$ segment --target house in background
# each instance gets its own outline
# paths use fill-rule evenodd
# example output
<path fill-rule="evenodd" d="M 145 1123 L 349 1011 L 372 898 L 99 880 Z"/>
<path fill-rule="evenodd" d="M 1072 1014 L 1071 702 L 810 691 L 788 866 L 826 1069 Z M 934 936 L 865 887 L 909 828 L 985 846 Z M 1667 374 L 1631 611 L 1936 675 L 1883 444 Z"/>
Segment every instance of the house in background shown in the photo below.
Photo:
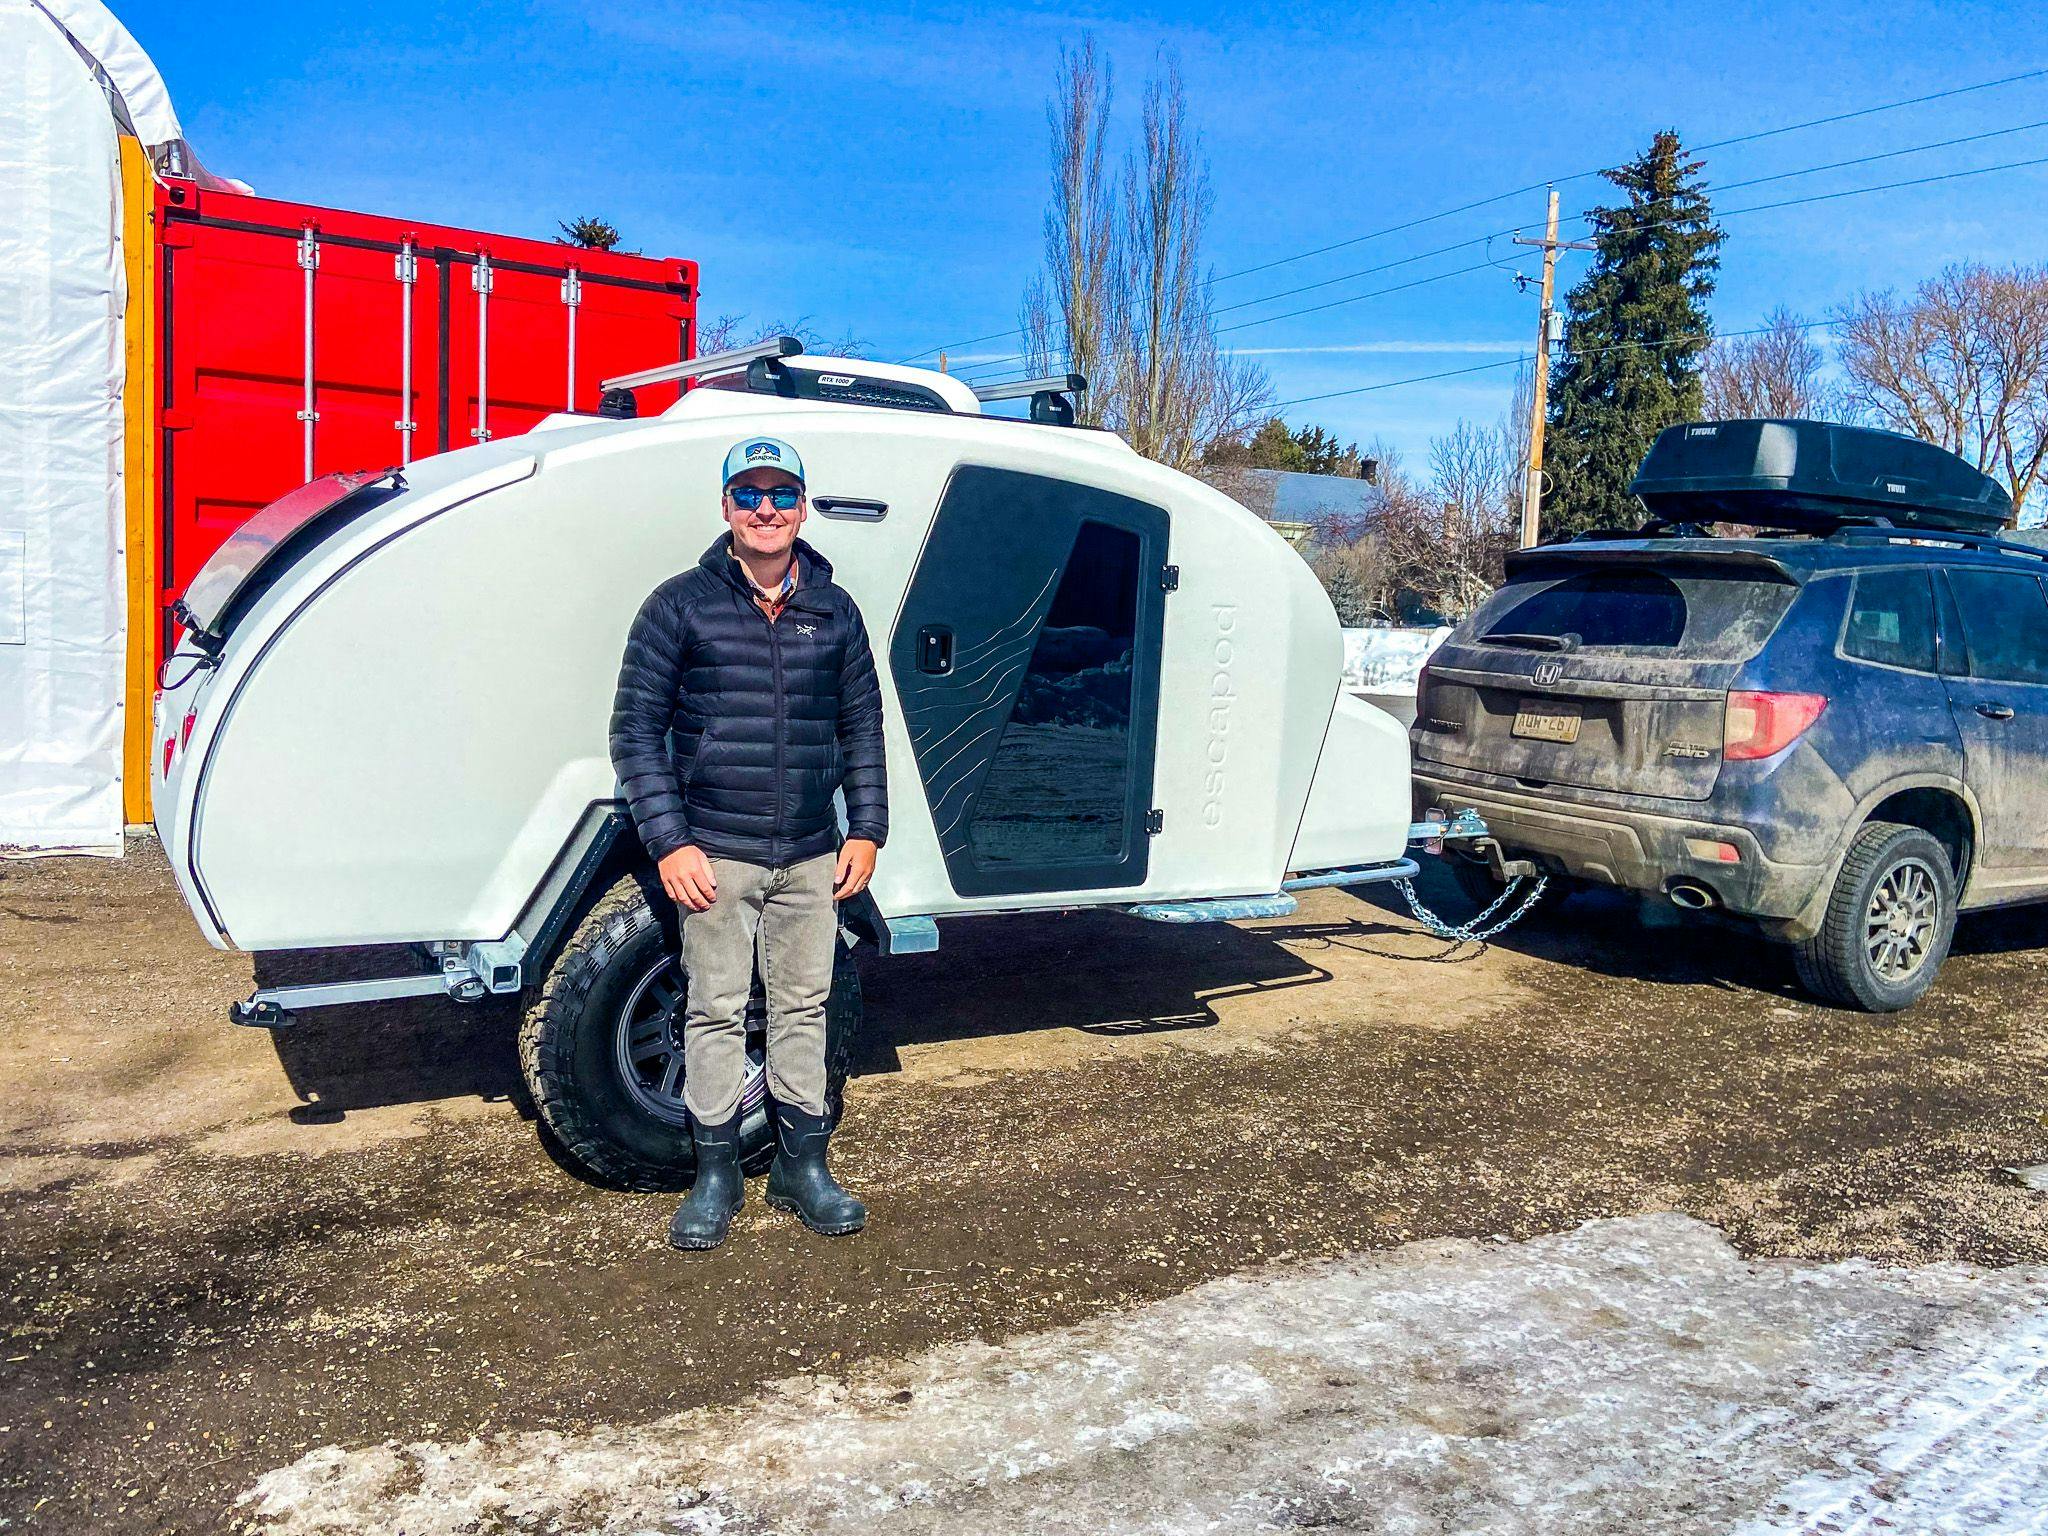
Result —
<path fill-rule="evenodd" d="M 1334 521 L 1360 527 L 1372 514 L 1376 487 L 1363 478 L 1225 465 L 1205 465 L 1194 471 L 1198 478 L 1231 497 L 1263 520 L 1305 556 L 1317 529 Z"/>

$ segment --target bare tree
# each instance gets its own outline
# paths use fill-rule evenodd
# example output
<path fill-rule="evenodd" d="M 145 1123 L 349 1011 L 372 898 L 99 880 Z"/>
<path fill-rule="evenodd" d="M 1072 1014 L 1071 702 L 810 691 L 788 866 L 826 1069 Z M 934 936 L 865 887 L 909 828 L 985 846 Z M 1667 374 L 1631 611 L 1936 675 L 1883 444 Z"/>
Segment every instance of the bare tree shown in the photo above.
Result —
<path fill-rule="evenodd" d="M 1902 301 L 1890 292 L 1863 295 L 1841 311 L 1840 357 L 1850 406 L 1879 425 L 1921 437 L 1957 453 L 2006 485 L 2017 517 L 2048 461 L 2048 266 L 1997 269 L 1963 263 L 1949 266 Z"/>
<path fill-rule="evenodd" d="M 1491 429 L 1461 419 L 1451 433 L 1431 442 L 1429 490 L 1399 533 L 1399 562 L 1404 585 L 1439 613 L 1455 621 L 1476 608 L 1498 584 L 1514 515 L 1516 466 L 1513 439 L 1505 421 Z"/>
<path fill-rule="evenodd" d="M 1187 123 L 1185 92 L 1176 66 L 1165 60 L 1145 91 L 1140 137 L 1113 189 L 1103 165 L 1110 99 L 1109 69 L 1089 37 L 1078 51 L 1063 50 L 1048 118 L 1053 160 L 1053 197 L 1044 224 L 1043 271 L 1028 285 L 1020 311 L 1025 363 L 1034 373 L 1072 368 L 1091 382 L 1082 420 L 1121 431 L 1139 452 L 1179 468 L 1192 468 L 1211 442 L 1247 431 L 1271 397 L 1265 370 L 1219 347 L 1200 251 L 1212 198 L 1197 136 Z"/>
<path fill-rule="evenodd" d="M 1052 198 L 1043 223 L 1043 271 L 1028 284 L 1021 311 L 1025 363 L 1032 374 L 1068 368 L 1085 376 L 1092 387 L 1079 403 L 1079 421 L 1090 426 L 1101 424 L 1120 309 L 1121 268 L 1113 191 L 1104 163 L 1112 93 L 1112 70 L 1090 35 L 1074 52 L 1062 47 L 1053 96 L 1047 109 L 1052 165 Z"/>
<path fill-rule="evenodd" d="M 707 323 L 700 323 L 697 340 L 697 355 L 707 355 L 783 335 L 795 335 L 808 351 L 836 357 L 860 358 L 866 355 L 870 343 L 849 330 L 834 338 L 823 333 L 807 315 L 788 321 L 749 325 L 744 314 L 724 313 Z"/>
<path fill-rule="evenodd" d="M 1191 468 L 1211 442 L 1243 431 L 1268 394 L 1264 371 L 1249 362 L 1226 356 L 1218 344 L 1200 252 L 1213 199 L 1197 136 L 1187 123 L 1185 92 L 1176 64 L 1164 59 L 1145 93 L 1140 146 L 1127 157 L 1122 187 L 1125 302 L 1118 327 L 1115 390 L 1109 405 L 1116 425 L 1139 453 L 1181 469 Z"/>
<path fill-rule="evenodd" d="M 1309 563 L 1331 599 L 1340 623 L 1348 628 L 1389 623 L 1395 618 L 1399 588 L 1395 570 L 1383 541 L 1371 534 L 1348 542 L 1328 546 L 1313 556 Z"/>
<path fill-rule="evenodd" d="M 1346 626 L 1397 622 L 1404 580 L 1402 533 L 1413 524 L 1421 509 L 1420 493 L 1403 465 L 1399 451 L 1383 440 L 1375 440 L 1364 453 L 1377 461 L 1377 472 L 1362 505 L 1323 509 L 1315 518 L 1309 562 Z"/>
<path fill-rule="evenodd" d="M 1772 311 L 1759 335 L 1716 338 L 1707 351 L 1702 370 L 1705 416 L 1711 420 L 1769 417 L 1823 419 L 1836 414 L 1834 394 L 1825 377 L 1825 358 L 1810 336 L 1806 324 L 1782 306 Z"/>

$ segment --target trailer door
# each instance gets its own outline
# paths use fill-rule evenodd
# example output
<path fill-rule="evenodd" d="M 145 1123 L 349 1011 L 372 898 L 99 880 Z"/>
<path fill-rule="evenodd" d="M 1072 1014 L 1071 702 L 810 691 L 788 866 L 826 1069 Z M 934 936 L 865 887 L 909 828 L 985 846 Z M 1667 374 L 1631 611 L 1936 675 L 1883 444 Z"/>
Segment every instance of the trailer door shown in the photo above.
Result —
<path fill-rule="evenodd" d="M 1133 887 L 1147 877 L 1168 523 L 1164 509 L 1119 494 L 1054 478 L 980 466 L 961 466 L 947 483 L 889 649 L 890 659 L 917 765 L 952 885 L 963 896 Z"/>

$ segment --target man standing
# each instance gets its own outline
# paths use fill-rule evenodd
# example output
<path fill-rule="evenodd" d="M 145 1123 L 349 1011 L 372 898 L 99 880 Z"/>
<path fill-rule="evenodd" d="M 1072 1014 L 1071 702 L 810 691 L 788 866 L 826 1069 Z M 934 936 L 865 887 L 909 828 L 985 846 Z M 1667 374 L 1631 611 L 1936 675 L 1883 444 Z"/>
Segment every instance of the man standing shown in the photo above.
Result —
<path fill-rule="evenodd" d="M 692 569 L 661 584 L 643 604 L 629 633 L 611 722 L 610 753 L 638 831 L 681 915 L 686 994 L 684 1094 L 696 1152 L 696 1182 L 669 1227 L 676 1248 L 706 1250 L 722 1243 L 745 1192 L 739 1164 L 740 1099 L 746 1066 L 744 1023 L 757 957 L 768 1010 L 767 1071 L 778 1134 L 765 1198 L 826 1236 L 858 1231 L 867 1211 L 827 1169 L 826 1009 L 837 941 L 836 903 L 866 889 L 887 830 L 881 695 L 862 614 L 821 555 L 797 536 L 807 514 L 803 465 L 793 447 L 773 438 L 751 438 L 734 445 L 724 461 L 723 513 L 729 528 Z M 849 826 L 842 845 L 833 801 L 843 786 Z"/>

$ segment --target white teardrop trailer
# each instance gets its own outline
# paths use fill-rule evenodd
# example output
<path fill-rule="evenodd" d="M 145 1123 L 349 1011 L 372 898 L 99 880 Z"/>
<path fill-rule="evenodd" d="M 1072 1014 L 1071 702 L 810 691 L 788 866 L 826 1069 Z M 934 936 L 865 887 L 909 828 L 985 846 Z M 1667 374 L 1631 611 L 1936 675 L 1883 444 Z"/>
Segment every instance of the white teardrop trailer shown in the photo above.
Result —
<path fill-rule="evenodd" d="M 278 1029 L 315 1006 L 444 992 L 460 999 L 525 992 L 521 1061 L 540 1116 L 570 1158 L 603 1181 L 674 1184 L 692 1161 L 683 1097 L 677 924 L 627 818 L 608 756 L 608 714 L 629 621 L 654 585 L 694 562 L 722 528 L 716 491 L 723 454 L 739 436 L 767 432 L 795 444 L 808 467 L 813 516 L 804 531 L 862 607 L 874 637 L 885 704 L 892 830 L 868 895 L 847 907 L 831 1030 L 834 1111 L 861 1009 L 850 944 L 887 954 L 936 949 L 942 917 L 1100 906 L 1170 923 L 1286 914 L 1299 888 L 1411 875 L 1410 840 L 1484 834 L 1477 822 L 1412 824 L 1408 739 L 1396 720 L 1341 692 L 1342 640 L 1331 605 L 1302 559 L 1259 519 L 1215 490 L 1141 457 L 1111 433 L 1072 427 L 1074 375 L 976 394 L 953 376 L 895 365 L 806 356 L 787 339 L 608 382 L 609 419 L 558 414 L 528 433 L 365 475 L 329 475 L 285 496 L 231 537 L 189 587 L 156 711 L 156 824 L 183 894 L 212 944 L 246 950 L 412 945 L 418 966 L 371 980 L 270 988 L 232 1006 L 236 1021 Z M 656 419 L 631 419 L 631 388 L 687 373 L 699 384 Z M 770 1139 L 757 1034 L 744 1129 L 753 1148 Z M 1029 397 L 1031 420 L 983 414 L 987 400 Z"/>

